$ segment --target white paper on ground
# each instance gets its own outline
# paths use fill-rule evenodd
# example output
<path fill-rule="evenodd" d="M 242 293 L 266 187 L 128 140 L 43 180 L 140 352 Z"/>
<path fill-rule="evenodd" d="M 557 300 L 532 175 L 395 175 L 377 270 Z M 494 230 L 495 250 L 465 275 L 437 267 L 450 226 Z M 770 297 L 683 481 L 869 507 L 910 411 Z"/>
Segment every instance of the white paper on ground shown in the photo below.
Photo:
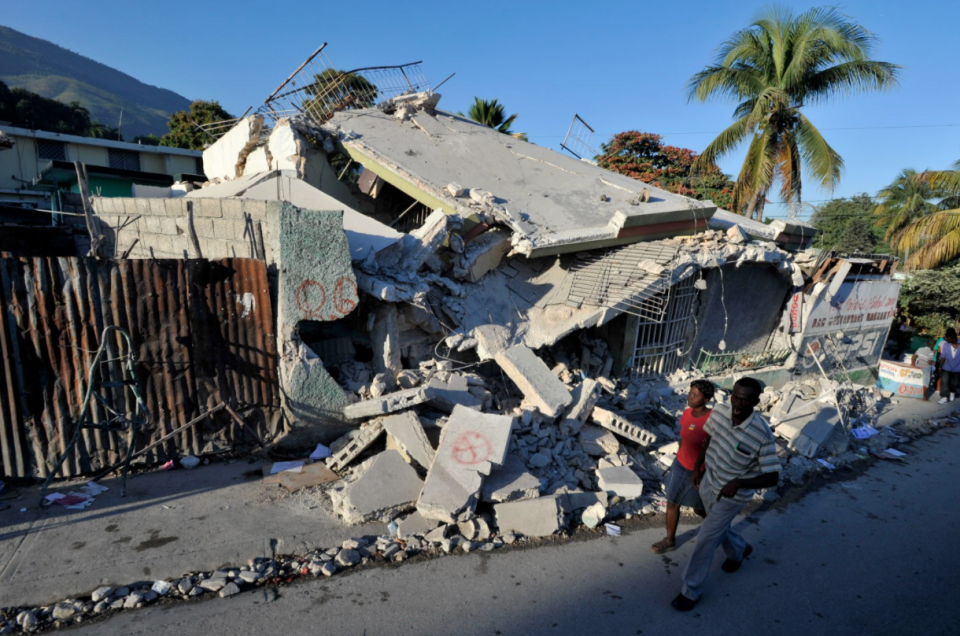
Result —
<path fill-rule="evenodd" d="M 825 467 L 831 470 L 833 470 L 837 467 L 831 463 L 823 459 L 819 458 L 816 461 Z"/>
<path fill-rule="evenodd" d="M 65 495 L 61 493 L 57 492 L 53 493 L 51 493 L 45 496 L 45 499 L 49 501 L 55 501 L 64 497 Z"/>
<path fill-rule="evenodd" d="M 851 429 L 851 434 L 857 439 L 866 439 L 879 433 L 880 432 L 869 424 L 864 424 L 864 425 Z"/>
<path fill-rule="evenodd" d="M 309 458 L 313 460 L 319 460 L 324 459 L 331 456 L 332 454 L 330 449 L 322 444 L 318 444 L 315 450 L 310 454 Z"/>
<path fill-rule="evenodd" d="M 883 452 L 895 457 L 903 457 L 907 454 L 896 449 L 888 448 L 881 452 Z"/>
<path fill-rule="evenodd" d="M 295 461 L 279 462 L 275 462 L 272 467 L 270 473 L 275 474 L 283 472 L 301 473 L 305 462 L 304 460 L 293 460 Z"/>
<path fill-rule="evenodd" d="M 612 536 L 621 536 L 621 528 L 614 524 L 610 523 L 606 523 L 605 526 L 607 535 Z"/>

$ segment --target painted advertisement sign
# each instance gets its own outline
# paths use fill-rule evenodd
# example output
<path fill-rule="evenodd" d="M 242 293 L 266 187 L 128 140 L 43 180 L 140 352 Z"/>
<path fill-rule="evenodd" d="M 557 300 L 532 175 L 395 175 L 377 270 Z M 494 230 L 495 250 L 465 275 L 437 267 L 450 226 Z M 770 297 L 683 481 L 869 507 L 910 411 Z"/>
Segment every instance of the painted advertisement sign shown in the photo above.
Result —
<path fill-rule="evenodd" d="M 796 291 L 792 296 L 789 302 L 789 333 L 796 333 L 801 331 L 802 324 L 803 302 L 804 295 L 802 291 Z"/>
<path fill-rule="evenodd" d="M 877 386 L 881 388 L 893 392 L 896 396 L 922 399 L 924 395 L 924 377 L 921 369 L 905 364 L 884 360 L 879 363 Z"/>
<path fill-rule="evenodd" d="M 879 363 L 889 330 L 889 324 L 855 332 L 846 332 L 845 337 L 839 339 L 831 334 L 805 334 L 799 351 L 795 371 L 801 375 L 818 375 L 819 373 L 815 356 L 820 360 L 820 364 L 829 372 L 834 369 L 844 368 L 848 370 L 875 366 Z"/>
<path fill-rule="evenodd" d="M 814 307 L 807 318 L 804 334 L 808 335 L 867 329 L 874 327 L 888 327 L 895 316 L 900 287 L 899 281 L 853 281 L 843 283 L 831 302 L 821 299 Z"/>

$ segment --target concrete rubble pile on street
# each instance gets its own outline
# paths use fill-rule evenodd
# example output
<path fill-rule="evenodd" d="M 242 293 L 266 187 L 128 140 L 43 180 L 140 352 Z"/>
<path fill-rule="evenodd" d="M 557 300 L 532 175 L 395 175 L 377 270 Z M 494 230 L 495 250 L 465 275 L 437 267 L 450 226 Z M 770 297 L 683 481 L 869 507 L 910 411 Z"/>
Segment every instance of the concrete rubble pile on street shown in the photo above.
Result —
<path fill-rule="evenodd" d="M 326 577 L 372 562 L 399 562 L 421 554 L 485 551 L 553 535 L 604 531 L 603 522 L 661 513 L 665 505 L 663 476 L 678 451 L 678 421 L 691 380 L 707 378 L 717 386 L 716 403 L 725 403 L 737 377 L 758 376 L 766 386 L 759 405 L 777 436 L 785 484 L 801 484 L 812 475 L 885 453 L 917 429 L 882 420 L 895 395 L 872 386 L 899 292 L 893 257 L 848 258 L 810 248 L 815 229 L 800 222 L 756 223 L 523 141 L 439 110 L 440 95 L 429 92 L 393 96 L 375 107 L 335 112 L 321 122 L 304 115 L 270 122 L 262 114 L 246 118 L 203 153 L 210 184 L 189 194 L 213 236 L 235 202 L 237 210 L 271 192 L 284 206 L 257 219 L 264 231 L 249 249 L 272 264 L 278 309 L 276 335 L 287 437 L 278 441 L 285 457 L 322 442 L 331 448 L 323 464 L 342 478 L 311 487 L 345 524 L 388 523 L 391 533 L 354 539 L 302 555 L 254 559 L 242 567 L 187 573 L 178 579 L 99 589 L 50 606 L 20 609 L 0 622 L 0 633 L 35 631 L 162 600 L 228 595 L 305 576 Z M 331 166 L 362 166 L 363 189 L 341 180 Z M 322 234 L 291 231 L 294 217 L 303 226 L 323 223 Z M 208 258 L 223 246 L 212 239 L 202 247 Z M 777 498 L 772 491 L 756 495 L 759 502 Z M 142 234 L 138 249 L 148 250 L 150 238 Z M 948 417 L 927 426 L 956 425 Z M 245 194 L 268 183 L 258 196 Z"/>

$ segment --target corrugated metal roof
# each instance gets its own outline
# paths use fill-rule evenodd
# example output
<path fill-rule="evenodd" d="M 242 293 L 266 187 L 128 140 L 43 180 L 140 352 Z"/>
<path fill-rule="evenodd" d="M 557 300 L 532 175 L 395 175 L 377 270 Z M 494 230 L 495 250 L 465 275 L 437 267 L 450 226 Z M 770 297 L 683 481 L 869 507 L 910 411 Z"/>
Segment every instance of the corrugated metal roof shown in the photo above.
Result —
<path fill-rule="evenodd" d="M 260 437 L 277 433 L 279 404 L 275 322 L 265 263 L 253 259 L 197 260 L 142 260 L 100 261 L 90 258 L 0 258 L 0 472 L 7 476 L 45 476 L 68 441 L 77 420 L 93 355 L 104 327 L 115 324 L 129 332 L 135 345 L 144 399 L 152 417 L 149 429 L 141 432 L 137 447 L 144 447 L 223 401 L 248 409 L 247 421 Z M 161 461 L 178 454 L 199 453 L 213 440 L 229 446 L 250 436 L 223 411 L 172 438 L 149 453 L 147 461 Z M 125 437 L 99 430 L 86 430 L 75 454 L 64 463 L 64 476 L 93 472 L 119 460 L 126 446 Z M 133 412 L 133 398 L 129 388 L 111 387 L 105 397 L 115 410 Z M 101 368 L 105 382 L 120 380 L 118 341 L 110 344 L 108 363 Z M 102 404 L 96 406 L 91 418 L 94 423 L 106 419 Z"/>

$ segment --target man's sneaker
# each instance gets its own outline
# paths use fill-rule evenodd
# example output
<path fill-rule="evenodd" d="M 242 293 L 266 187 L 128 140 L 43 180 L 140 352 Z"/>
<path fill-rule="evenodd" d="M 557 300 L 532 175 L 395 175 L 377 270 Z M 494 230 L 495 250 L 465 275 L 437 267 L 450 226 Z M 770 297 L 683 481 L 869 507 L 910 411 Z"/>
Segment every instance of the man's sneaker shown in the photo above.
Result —
<path fill-rule="evenodd" d="M 753 550 L 752 546 L 748 544 L 745 549 L 741 560 L 726 559 L 721 566 L 721 569 L 726 572 L 731 573 L 735 572 L 739 570 L 744 560 L 752 554 Z"/>
<path fill-rule="evenodd" d="M 699 599 L 694 600 L 687 597 L 681 593 L 671 601 L 671 605 L 678 611 L 685 612 L 692 610 L 697 604 Z"/>
<path fill-rule="evenodd" d="M 949 400 L 947 397 L 943 397 L 939 400 L 938 404 L 944 405 L 942 404 L 947 404 Z"/>

